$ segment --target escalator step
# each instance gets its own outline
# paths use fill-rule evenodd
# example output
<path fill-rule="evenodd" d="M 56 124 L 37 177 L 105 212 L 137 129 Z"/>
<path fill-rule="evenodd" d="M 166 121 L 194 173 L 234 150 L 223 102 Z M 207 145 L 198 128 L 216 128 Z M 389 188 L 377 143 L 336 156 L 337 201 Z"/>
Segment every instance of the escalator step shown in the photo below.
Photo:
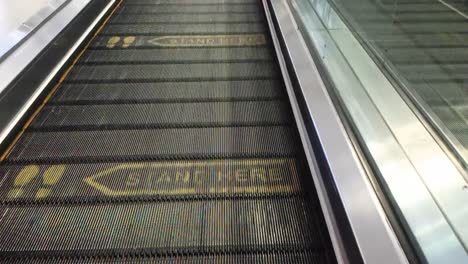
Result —
<path fill-rule="evenodd" d="M 29 133 L 25 133 L 9 154 L 8 160 L 13 162 L 84 161 L 88 160 L 97 161 L 157 159 L 192 158 L 201 158 L 254 157 L 273 157 L 294 155 L 296 148 L 289 128 L 280 126 L 267 126 L 265 127 L 230 127 L 208 128 L 161 129 L 153 130 L 113 130 Z"/>
<path fill-rule="evenodd" d="M 152 63 L 156 64 L 169 63 L 194 62 L 192 63 L 224 61 L 232 62 L 255 61 L 272 61 L 273 58 L 270 50 L 264 47 L 251 47 L 233 48 L 202 48 L 190 49 L 186 48 L 182 49 L 168 49 L 146 50 L 91 50 L 86 53 L 79 62 L 81 64 L 91 64 L 95 63 L 114 64 L 125 64 Z"/>
<path fill-rule="evenodd" d="M 251 4 L 256 3 L 260 4 L 260 0 L 133 0 L 131 1 L 126 1 L 125 4 L 128 5 L 133 5 L 152 4 L 156 5 L 167 4 L 185 5 L 204 4 L 202 5 L 211 4 L 221 4 L 225 5 L 234 4 Z"/>
<path fill-rule="evenodd" d="M 152 203 L 101 204 L 82 206 L 50 206 L 46 207 L 26 206 L 13 206 L 0 208 L 2 219 L 0 226 L 0 249 L 5 255 L 12 251 L 22 254 L 26 251 L 37 251 L 51 255 L 64 253 L 59 251 L 77 251 L 80 255 L 88 251 L 102 251 L 119 252 L 123 255 L 128 252 L 148 251 L 170 254 L 183 250 L 204 253 L 212 252 L 227 253 L 256 251 L 275 252 L 281 247 L 294 250 L 314 249 L 318 250 L 322 249 L 321 236 L 317 228 L 317 217 L 301 196 L 292 198 L 233 200 L 183 201 L 172 201 Z"/>
<path fill-rule="evenodd" d="M 99 258 L 95 257 L 91 258 L 60 258 L 58 262 L 67 264 L 86 263 L 98 263 L 102 264 L 107 263 L 123 263 L 127 264 L 142 263 L 171 264 L 177 263 L 182 264 L 220 263 L 232 264 L 241 263 L 273 264 L 296 263 L 302 263 L 317 264 L 328 263 L 326 255 L 310 251 L 301 252 L 287 253 L 269 253 L 247 254 L 212 255 L 200 256 L 188 256 L 184 255 L 172 257 L 120 257 L 116 258 L 112 257 L 105 257 Z M 50 263 L 51 259 L 34 259 L 14 259 L 14 263 L 26 264 L 31 263 L 36 263 L 40 264 L 45 263 Z"/>
<path fill-rule="evenodd" d="M 53 128 L 62 129 L 97 129 L 104 127 L 124 127 L 128 128 L 137 127 L 155 128 L 174 127 L 232 126 L 259 125 L 270 125 L 287 124 L 290 113 L 285 103 L 278 101 L 258 101 L 256 102 L 224 102 L 149 104 L 90 105 L 68 106 L 46 106 L 32 125 L 36 129 L 49 129 Z"/>
<path fill-rule="evenodd" d="M 263 33 L 267 30 L 262 23 L 249 23 L 227 24 L 194 24 L 132 24 L 128 25 L 110 24 L 101 31 L 101 35 L 158 35 L 175 34 L 173 35 L 182 34 L 188 35 L 207 34 L 220 34 Z"/>
<path fill-rule="evenodd" d="M 256 80 L 254 81 L 222 81 L 200 82 L 175 82 L 153 83 L 130 83 L 108 84 L 66 84 L 61 86 L 57 91 L 51 102 L 54 103 L 75 103 L 80 102 L 89 103 L 98 102 L 117 103 L 124 102 L 128 103 L 133 102 L 185 102 L 208 101 L 239 100 L 256 100 L 277 99 L 284 96 L 283 88 L 279 82 L 268 80 Z"/>
<path fill-rule="evenodd" d="M 144 14 L 175 13 L 256 13 L 260 15 L 261 8 L 260 4 L 253 4 L 227 5 L 198 4 L 194 5 L 187 4 L 185 5 L 123 5 L 117 12 L 117 14 L 126 14 L 124 15 L 137 14 L 139 15 Z"/>
<path fill-rule="evenodd" d="M 237 195 L 254 198 L 259 196 L 275 198 L 281 195 L 302 193 L 295 159 L 289 158 L 276 159 L 206 160 L 171 161 L 149 162 L 117 163 L 64 164 L 48 165 L 4 166 L 0 168 L 0 172 L 4 177 L 0 184 L 0 200 L 4 203 L 13 202 L 30 204 L 43 202 L 58 204 L 79 204 L 108 201 L 120 202 L 138 199 L 143 200 L 170 200 L 208 199 L 208 197 L 226 199 Z"/>
<path fill-rule="evenodd" d="M 177 64 L 155 65 L 109 65 L 97 66 L 79 65 L 74 67 L 67 81 L 82 82 L 95 82 L 116 81 L 120 82 L 133 81 L 182 81 L 227 80 L 247 80 L 270 79 L 279 78 L 277 67 L 270 62 L 257 62 L 255 63 L 228 63 L 206 64 Z"/>
<path fill-rule="evenodd" d="M 158 52 L 153 49 L 163 49 L 167 52 L 176 52 L 167 50 L 167 49 L 172 48 L 183 53 L 182 48 L 188 48 L 198 54 L 200 51 L 193 50 L 196 48 L 203 50 L 209 54 L 215 52 L 226 51 L 225 47 L 232 47 L 238 52 L 242 53 L 242 49 L 236 47 L 257 47 L 255 48 L 247 48 L 246 51 L 251 50 L 261 50 L 267 47 L 267 38 L 265 34 L 231 34 L 227 35 L 217 34 L 211 34 L 209 35 L 185 35 L 173 36 L 169 35 L 165 36 L 110 36 L 98 37 L 91 46 L 92 49 L 106 49 L 104 50 L 114 49 L 119 51 L 123 51 L 126 49 L 131 49 L 136 53 L 139 53 L 133 49 L 151 49 L 151 52 Z M 210 48 L 215 50 L 213 51 L 209 51 Z M 195 53 L 190 56 L 197 56 Z M 150 51 L 145 51 L 145 53 L 150 53 Z M 132 51 L 125 51 L 128 53 Z"/>
<path fill-rule="evenodd" d="M 144 14 L 136 16 L 132 15 L 121 14 L 117 15 L 110 20 L 110 24 L 126 24 L 124 23 L 130 24 L 161 23 L 175 23 L 173 24 L 182 23 L 236 23 L 241 22 L 245 23 L 254 22 L 261 22 L 263 18 L 254 13 L 237 13 L 233 14 L 227 13 L 218 13 L 200 14 L 196 13 L 188 14 L 174 14 L 164 14 L 152 15 Z"/>

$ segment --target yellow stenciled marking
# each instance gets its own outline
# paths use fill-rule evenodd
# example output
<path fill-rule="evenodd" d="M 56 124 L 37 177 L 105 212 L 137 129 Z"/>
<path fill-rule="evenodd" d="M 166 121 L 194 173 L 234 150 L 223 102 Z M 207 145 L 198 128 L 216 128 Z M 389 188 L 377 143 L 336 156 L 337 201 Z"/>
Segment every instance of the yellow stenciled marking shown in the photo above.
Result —
<path fill-rule="evenodd" d="M 35 165 L 28 165 L 23 168 L 18 174 L 15 179 L 13 184 L 13 188 L 9 191 L 8 196 L 10 198 L 15 198 L 21 196 L 23 193 L 23 186 L 29 183 L 36 177 L 39 172 L 39 167 Z"/>
<path fill-rule="evenodd" d="M 169 47 L 202 47 L 231 46 L 257 46 L 266 44 L 266 37 L 262 34 L 246 34 L 244 35 L 191 35 L 169 36 L 164 36 L 158 37 L 148 40 L 148 44 L 149 43 L 156 46 Z"/>
<path fill-rule="evenodd" d="M 35 197 L 38 199 L 44 198 L 48 196 L 51 192 L 52 191 L 52 187 L 58 182 L 64 173 L 66 168 L 65 165 L 55 165 L 50 167 L 44 172 L 43 177 L 43 185 L 37 192 Z"/>
<path fill-rule="evenodd" d="M 44 172 L 43 177 L 43 181 L 44 185 L 53 185 L 57 183 L 60 179 L 64 173 L 66 168 L 65 165 L 55 165 L 50 167 Z"/>
<path fill-rule="evenodd" d="M 40 167 L 36 165 L 30 165 L 23 167 L 14 180 L 12 189 L 9 191 L 8 196 L 10 198 L 17 198 L 26 195 L 24 190 L 24 186 L 32 182 L 34 178 L 38 176 L 40 171 Z M 55 165 L 46 169 L 43 174 L 42 177 L 41 187 L 37 191 L 34 197 L 38 199 L 47 197 L 51 192 L 53 187 L 60 179 L 64 173 L 66 168 L 65 165 Z"/>
<path fill-rule="evenodd" d="M 129 36 L 124 38 L 122 47 L 125 48 L 127 48 L 135 42 L 136 38 L 135 36 Z"/>
<path fill-rule="evenodd" d="M 51 189 L 47 188 L 39 188 L 39 189 L 36 193 L 35 198 L 38 199 L 46 198 L 51 192 Z"/>
<path fill-rule="evenodd" d="M 15 179 L 14 184 L 16 186 L 22 186 L 29 183 L 36 177 L 39 172 L 39 167 L 36 165 L 27 165 L 29 166 L 25 166 L 20 172 Z"/>
<path fill-rule="evenodd" d="M 110 38 L 109 39 L 106 46 L 108 48 L 114 48 L 120 40 L 121 38 L 117 36 L 114 36 Z"/>
<path fill-rule="evenodd" d="M 244 193 L 291 192 L 299 190 L 297 179 L 294 160 L 290 159 L 266 159 L 264 160 L 230 160 L 165 162 L 121 164 L 98 173 L 84 179 L 86 183 L 107 196 L 119 196 L 171 194 L 218 193 Z"/>

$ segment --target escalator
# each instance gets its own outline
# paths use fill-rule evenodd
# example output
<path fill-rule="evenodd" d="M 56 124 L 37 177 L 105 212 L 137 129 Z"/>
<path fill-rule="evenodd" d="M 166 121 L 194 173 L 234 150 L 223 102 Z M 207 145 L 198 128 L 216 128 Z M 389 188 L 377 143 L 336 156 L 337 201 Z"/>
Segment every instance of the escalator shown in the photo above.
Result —
<path fill-rule="evenodd" d="M 301 143 L 273 47 L 261 2 L 256 0 L 124 0 L 118 5 L 74 64 L 32 116 L 26 130 L 13 141 L 0 166 L 0 262 L 74 262 L 239 263 L 336 263 L 334 253 Z"/>

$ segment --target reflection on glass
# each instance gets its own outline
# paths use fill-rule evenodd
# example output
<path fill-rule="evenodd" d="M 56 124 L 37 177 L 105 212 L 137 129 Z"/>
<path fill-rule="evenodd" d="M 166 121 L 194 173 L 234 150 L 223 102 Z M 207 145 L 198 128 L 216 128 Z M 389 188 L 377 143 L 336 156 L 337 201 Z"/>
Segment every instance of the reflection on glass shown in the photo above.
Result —
<path fill-rule="evenodd" d="M 468 9 L 462 1 L 450 3 L 433 0 L 290 0 L 289 4 L 307 44 L 327 82 L 328 91 L 335 95 L 351 123 L 366 156 L 371 162 L 378 178 L 384 183 L 387 196 L 400 211 L 407 232 L 412 234 L 421 259 L 431 263 L 468 263 L 468 226 L 466 222 L 468 214 L 468 202 L 467 181 L 410 107 L 397 91 L 403 91 L 413 99 L 421 114 L 437 129 L 462 161 L 466 163 L 468 142 L 468 110 L 465 81 L 468 77 L 468 34 L 468 24 L 462 10 Z"/>
<path fill-rule="evenodd" d="M 358 1 L 340 0 L 332 0 L 341 15 L 364 44 L 375 56 L 376 60 L 396 81 L 399 86 L 403 88 L 413 100 L 421 112 L 440 133 L 466 168 L 468 163 L 468 1 L 462 0 L 362 0 Z"/>
<path fill-rule="evenodd" d="M 14 1 L 0 0 L 0 36 L 2 40 L 0 44 L 0 60 L 6 58 L 6 54 L 22 41 L 34 30 L 68 0 L 16 0 Z"/>

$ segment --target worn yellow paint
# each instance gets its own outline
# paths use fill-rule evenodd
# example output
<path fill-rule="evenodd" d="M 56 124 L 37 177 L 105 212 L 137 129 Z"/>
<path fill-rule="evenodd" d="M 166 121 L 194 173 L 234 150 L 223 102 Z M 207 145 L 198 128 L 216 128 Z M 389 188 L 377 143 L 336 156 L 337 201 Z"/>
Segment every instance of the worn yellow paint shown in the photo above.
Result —
<path fill-rule="evenodd" d="M 125 48 L 127 48 L 135 42 L 136 38 L 135 36 L 127 36 L 129 37 L 125 37 L 123 41 L 122 47 Z"/>
<path fill-rule="evenodd" d="M 45 198 L 51 193 L 51 189 L 49 188 L 39 188 L 39 189 L 36 193 L 35 198 L 37 199 L 41 199 Z"/>
<path fill-rule="evenodd" d="M 14 186 L 17 187 L 22 186 L 29 183 L 36 177 L 39 172 L 39 167 L 36 165 L 29 165 L 27 166 L 26 166 L 21 170 L 17 176 L 14 181 Z"/>
<path fill-rule="evenodd" d="M 39 199 L 47 197 L 51 192 L 53 187 L 60 179 L 65 172 L 66 166 L 64 165 L 53 165 L 45 170 L 42 176 L 42 185 L 35 194 L 35 198 Z M 13 187 L 8 193 L 8 198 L 17 198 L 25 195 L 25 190 L 24 192 L 23 186 L 30 183 L 34 178 L 38 176 L 40 170 L 39 166 L 35 165 L 28 165 L 23 168 L 18 174 L 14 180 Z"/>
<path fill-rule="evenodd" d="M 288 192 L 294 191 L 298 189 L 297 174 L 293 175 L 293 178 L 287 179 L 288 183 L 282 182 L 285 178 L 280 177 L 272 172 L 280 173 L 279 169 L 271 169 L 269 179 L 267 179 L 266 169 L 262 175 L 261 170 L 251 166 L 272 166 L 279 165 L 288 168 L 290 173 L 295 173 L 295 165 L 293 159 L 253 159 L 251 160 L 230 160 L 194 161 L 166 162 L 142 163 L 131 163 L 121 164 L 98 173 L 84 179 L 86 183 L 107 196 L 161 195 L 179 194 L 179 195 L 200 193 L 247 193 Z M 170 175 L 166 175 L 165 172 L 158 176 L 156 183 L 163 184 L 155 188 L 144 185 L 139 189 L 140 175 L 133 172 L 138 169 L 152 169 L 150 168 L 159 169 L 165 168 L 176 170 Z M 104 182 L 105 177 L 112 177 L 113 173 L 118 172 L 124 170 L 134 171 L 128 174 L 127 178 L 122 178 L 121 181 L 125 181 L 125 189 L 113 189 Z M 185 186 L 191 177 L 191 184 L 195 184 L 203 182 L 203 174 L 209 170 L 217 168 L 216 166 L 220 166 L 217 171 L 219 172 L 215 178 L 211 178 L 209 183 L 213 184 L 222 183 L 222 185 L 204 187 Z M 230 171 L 231 174 L 226 176 L 222 166 L 236 167 Z M 252 185 L 255 181 L 263 183 L 258 185 Z M 181 186 L 169 186 L 175 183 L 183 185 Z M 188 170 L 186 171 L 177 171 L 181 168 Z M 147 177 L 142 180 L 152 179 Z"/>
<path fill-rule="evenodd" d="M 108 48 L 114 48 L 120 40 L 121 38 L 118 36 L 114 36 L 110 38 L 109 39 L 106 46 Z"/>
<path fill-rule="evenodd" d="M 64 173 L 66 168 L 65 165 L 55 165 L 50 167 L 44 172 L 43 177 L 43 183 L 46 185 L 53 185 L 57 183 L 60 179 Z"/>
<path fill-rule="evenodd" d="M 21 196 L 22 196 L 23 192 L 24 192 L 22 188 L 12 188 L 8 193 L 8 198 L 17 198 Z"/>
<path fill-rule="evenodd" d="M 262 34 L 246 34 L 244 35 L 190 35 L 168 36 L 164 36 L 158 37 L 148 40 L 148 43 L 152 44 L 156 46 L 169 47 L 205 47 L 228 46 L 251 46 L 266 45 L 266 37 Z"/>

